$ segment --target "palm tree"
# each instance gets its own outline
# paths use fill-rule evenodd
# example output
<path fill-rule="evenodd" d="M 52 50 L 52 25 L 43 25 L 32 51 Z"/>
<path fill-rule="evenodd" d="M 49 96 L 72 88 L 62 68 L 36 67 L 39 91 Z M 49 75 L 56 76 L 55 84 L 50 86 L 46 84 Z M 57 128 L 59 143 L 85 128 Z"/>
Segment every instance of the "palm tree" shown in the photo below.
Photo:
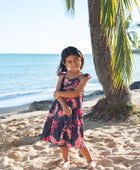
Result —
<path fill-rule="evenodd" d="M 126 16 L 128 11 L 131 11 L 131 4 L 132 0 L 88 0 L 89 17 L 90 33 L 91 38 L 92 50 L 94 61 L 95 70 L 99 80 L 103 88 L 106 98 L 107 103 L 111 105 L 123 105 L 127 103 L 127 102 L 131 102 L 131 95 L 128 86 L 130 84 L 133 71 L 133 66 L 134 62 L 132 53 L 126 32 L 125 25 Z M 74 10 L 74 0 L 66 0 L 66 5 L 68 10 Z M 134 1 L 138 8 L 137 0 L 135 0 Z"/>

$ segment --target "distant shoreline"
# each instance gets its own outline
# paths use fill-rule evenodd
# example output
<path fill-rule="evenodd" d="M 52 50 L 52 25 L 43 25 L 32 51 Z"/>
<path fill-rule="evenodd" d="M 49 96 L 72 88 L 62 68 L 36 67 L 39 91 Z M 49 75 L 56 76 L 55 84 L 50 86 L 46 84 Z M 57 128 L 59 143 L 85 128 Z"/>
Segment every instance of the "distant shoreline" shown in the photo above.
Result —
<path fill-rule="evenodd" d="M 9 116 L 9 115 L 17 112 L 24 111 L 28 110 L 29 105 L 30 107 L 30 102 L 29 104 L 19 105 L 20 106 L 6 107 L 0 108 L 0 117 L 3 116 Z"/>
<path fill-rule="evenodd" d="M 18 106 L 10 107 L 0 108 L 0 119 L 4 119 L 13 115 L 28 114 L 29 112 L 34 113 L 34 111 L 36 111 L 40 113 L 43 111 L 43 112 L 47 112 L 47 110 L 36 110 L 32 111 L 29 109 L 31 104 L 33 103 L 34 102 L 27 104 Z M 101 89 L 100 91 L 96 91 L 90 94 L 85 96 L 84 99 L 84 108 L 89 107 L 91 107 L 96 104 L 96 101 L 101 98 L 104 97 L 104 93 Z M 131 91 L 133 95 L 132 94 L 132 99 L 133 103 L 140 107 L 140 97 L 139 99 L 140 95 L 139 96 L 140 92 L 140 89 L 135 89 Z M 46 101 L 48 101 L 47 99 Z M 41 100 L 40 102 L 42 102 Z"/>
<path fill-rule="evenodd" d="M 51 100 L 47 99 L 49 100 L 45 100 L 36 101 L 22 105 L 9 107 L 4 107 L 0 108 L 0 118 L 9 116 L 13 114 L 18 114 L 28 112 L 30 111 L 29 108 L 31 104 L 35 102 L 37 103 L 45 101 L 50 101 L 50 100 L 52 101 L 55 99 L 49 99 Z M 91 93 L 92 94 L 86 95 L 84 97 L 84 102 L 88 102 L 87 101 L 91 102 L 96 99 L 104 96 L 104 91 L 102 90 L 97 90 Z M 139 89 L 130 89 L 133 91 L 138 90 L 139 92 Z"/>
<path fill-rule="evenodd" d="M 34 102 L 22 105 L 10 107 L 4 107 L 0 108 L 0 117 L 5 116 L 9 116 L 10 114 L 24 112 L 28 111 L 29 107 L 29 106 Z M 94 99 L 99 97 L 100 96 L 104 95 L 104 92 L 101 90 L 97 90 L 92 93 L 88 95 L 85 95 L 84 97 L 84 101 L 86 101 Z M 42 99 L 41 101 L 37 101 L 39 102 L 43 101 Z M 48 101 L 50 100 L 46 100 L 44 101 Z M 52 101 L 54 100 L 53 98 Z"/>

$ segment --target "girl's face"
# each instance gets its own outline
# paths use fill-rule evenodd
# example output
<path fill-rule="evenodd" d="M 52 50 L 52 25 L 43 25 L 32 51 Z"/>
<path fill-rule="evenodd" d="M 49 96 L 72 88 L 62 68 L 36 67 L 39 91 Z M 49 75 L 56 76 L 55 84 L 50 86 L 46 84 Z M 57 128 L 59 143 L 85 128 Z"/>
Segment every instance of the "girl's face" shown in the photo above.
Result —
<path fill-rule="evenodd" d="M 75 71 L 79 70 L 81 66 L 81 61 L 80 57 L 79 57 L 76 55 L 72 55 L 68 56 L 65 60 L 65 66 L 70 69 L 70 70 Z"/>

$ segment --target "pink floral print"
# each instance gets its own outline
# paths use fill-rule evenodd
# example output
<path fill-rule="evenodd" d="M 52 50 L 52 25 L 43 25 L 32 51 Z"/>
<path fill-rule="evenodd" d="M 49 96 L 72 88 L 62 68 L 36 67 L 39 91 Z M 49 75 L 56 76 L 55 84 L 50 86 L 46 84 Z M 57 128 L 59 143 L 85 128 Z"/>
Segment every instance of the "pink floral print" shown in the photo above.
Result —
<path fill-rule="evenodd" d="M 49 141 L 54 146 L 58 146 L 62 147 L 63 146 L 68 147 L 72 147 L 76 148 L 85 147 L 85 144 L 83 138 L 83 119 L 82 115 L 83 97 L 83 93 L 81 93 L 78 97 L 72 98 L 65 98 L 66 103 L 71 107 L 72 111 L 72 115 L 69 117 L 65 114 L 61 105 L 57 99 L 53 103 L 46 120 L 43 131 L 41 136 L 41 140 L 48 142 Z M 84 74 L 74 79 L 69 79 L 65 78 L 65 73 L 63 72 L 59 72 L 57 76 L 61 75 L 63 76 L 61 84 L 61 91 L 74 90 L 80 82 L 80 77 L 85 76 L 89 78 L 91 78 L 92 77 L 88 74 Z"/>

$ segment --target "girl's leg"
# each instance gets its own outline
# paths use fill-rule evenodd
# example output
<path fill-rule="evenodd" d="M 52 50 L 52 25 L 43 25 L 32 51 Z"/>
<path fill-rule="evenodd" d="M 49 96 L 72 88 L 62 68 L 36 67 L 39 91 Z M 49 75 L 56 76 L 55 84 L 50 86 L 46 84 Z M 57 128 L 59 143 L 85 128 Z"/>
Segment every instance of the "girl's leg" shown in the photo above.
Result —
<path fill-rule="evenodd" d="M 82 147 L 84 148 L 79 148 L 79 149 L 82 154 L 87 160 L 88 164 L 89 163 L 93 160 L 91 155 L 87 147 Z"/>
<path fill-rule="evenodd" d="M 64 161 L 63 163 L 58 166 L 61 168 L 65 168 L 69 166 L 70 165 L 69 156 L 69 148 L 65 147 L 60 147 Z"/>
<path fill-rule="evenodd" d="M 69 160 L 69 148 L 65 147 L 60 147 L 63 158 L 65 162 Z"/>
<path fill-rule="evenodd" d="M 93 160 L 91 155 L 87 147 L 83 147 L 85 148 L 79 148 L 82 154 L 87 160 L 88 164 L 87 169 L 90 170 L 91 170 L 97 166 L 97 165 Z"/>

